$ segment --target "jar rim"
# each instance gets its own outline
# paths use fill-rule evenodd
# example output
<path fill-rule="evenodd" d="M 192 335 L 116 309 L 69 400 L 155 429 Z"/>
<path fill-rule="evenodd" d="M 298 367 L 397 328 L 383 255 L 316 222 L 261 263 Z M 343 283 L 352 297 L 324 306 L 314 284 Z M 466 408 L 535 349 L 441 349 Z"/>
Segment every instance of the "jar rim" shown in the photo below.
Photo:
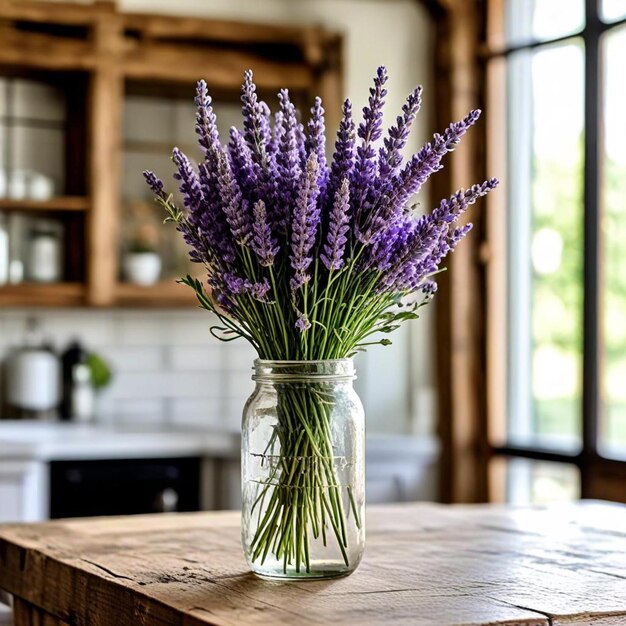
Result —
<path fill-rule="evenodd" d="M 254 362 L 254 373 L 251 378 L 258 382 L 325 382 L 350 381 L 356 379 L 353 358 L 314 360 L 270 360 L 256 358 Z"/>
<path fill-rule="evenodd" d="M 254 359 L 254 364 L 265 365 L 273 364 L 291 366 L 311 364 L 332 363 L 353 362 L 353 357 L 346 357 L 345 358 L 329 359 L 296 360 L 268 359 L 262 359 L 258 358 Z"/>

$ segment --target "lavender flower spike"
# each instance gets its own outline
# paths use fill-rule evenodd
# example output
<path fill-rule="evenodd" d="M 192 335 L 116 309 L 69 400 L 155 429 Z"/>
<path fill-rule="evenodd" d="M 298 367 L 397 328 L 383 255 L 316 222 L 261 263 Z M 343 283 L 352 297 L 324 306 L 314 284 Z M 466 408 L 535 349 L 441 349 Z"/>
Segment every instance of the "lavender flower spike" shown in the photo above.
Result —
<path fill-rule="evenodd" d="M 276 208 L 272 217 L 272 226 L 282 231 L 286 231 L 290 218 L 290 212 L 296 203 L 298 193 L 297 184 L 301 177 L 300 159 L 297 138 L 297 121 L 295 107 L 290 101 L 287 89 L 279 92 L 280 110 L 281 115 L 277 117 L 276 123 L 281 123 L 281 127 L 276 129 L 277 141 L 276 167 L 275 178 L 277 190 Z"/>
<path fill-rule="evenodd" d="M 441 162 L 446 153 L 454 150 L 463 136 L 476 122 L 480 116 L 481 111 L 477 109 L 470 112 L 463 120 L 453 123 L 444 131 L 443 135 L 437 134 L 433 135 L 433 141 L 427 144 L 413 157 L 402 171 L 395 177 L 393 186 L 397 191 L 393 198 L 393 203 L 397 206 L 404 204 L 409 197 L 419 191 L 424 183 L 433 173 L 442 169 Z"/>
<path fill-rule="evenodd" d="M 265 202 L 259 199 L 253 206 L 252 238 L 250 241 L 250 246 L 256 254 L 262 266 L 269 267 L 273 265 L 274 259 L 279 249 L 275 244 L 272 238 L 271 229 L 268 223 Z"/>
<path fill-rule="evenodd" d="M 328 270 L 340 270 L 344 263 L 343 257 L 349 228 L 349 182 L 347 178 L 344 178 L 339 189 L 336 194 L 331 213 L 329 229 L 327 236 L 327 240 L 320 255 L 321 261 Z"/>
<path fill-rule="evenodd" d="M 230 127 L 228 149 L 233 175 L 237 180 L 244 197 L 251 198 L 255 196 L 258 182 L 259 166 L 253 162 L 251 151 L 247 144 L 241 131 L 234 127 Z"/>
<path fill-rule="evenodd" d="M 292 224 L 290 264 L 295 273 L 290 282 L 292 291 L 296 291 L 311 278 L 306 272 L 312 261 L 311 254 L 320 220 L 320 213 L 317 207 L 317 199 L 319 192 L 319 188 L 317 184 L 318 166 L 316 155 L 312 154 L 308 157 L 306 172 L 303 178 L 294 211 Z"/>
<path fill-rule="evenodd" d="M 461 189 L 449 198 L 442 200 L 437 208 L 432 213 L 433 219 L 444 222 L 450 223 L 456 221 L 461 214 L 466 211 L 469 206 L 474 203 L 480 198 L 496 188 L 499 183 L 498 179 L 492 178 L 480 184 L 473 185 L 469 190 Z"/>
<path fill-rule="evenodd" d="M 163 200 L 167 199 L 167 196 L 164 190 L 164 185 L 161 179 L 156 176 L 153 171 L 148 170 L 144 170 L 143 175 L 145 180 L 151 190 L 155 195 Z"/>
<path fill-rule="evenodd" d="M 360 212 L 367 198 L 369 191 L 375 183 L 377 165 L 376 160 L 376 154 L 372 145 L 382 134 L 382 112 L 387 92 L 384 86 L 388 77 L 386 68 L 380 67 L 374 80 L 374 85 L 370 90 L 369 105 L 363 108 L 363 120 L 359 126 L 357 135 L 363 142 L 358 146 L 356 161 L 352 183 L 353 190 L 352 199 L 355 217 L 358 221 Z"/>
<path fill-rule="evenodd" d="M 422 87 L 418 86 L 408 97 L 402 108 L 403 114 L 397 117 L 396 125 L 390 128 L 388 132 L 388 136 L 384 141 L 384 147 L 379 150 L 379 170 L 378 174 L 382 183 L 387 177 L 396 175 L 398 169 L 402 162 L 402 158 L 401 151 L 404 147 L 408 139 L 411 127 L 421 107 L 422 91 Z"/>
<path fill-rule="evenodd" d="M 244 82 L 242 86 L 242 94 L 241 96 L 244 132 L 244 136 L 247 143 L 251 150 L 256 162 L 267 166 L 267 159 L 266 148 L 267 144 L 270 139 L 268 135 L 268 123 L 266 117 L 268 111 L 267 106 L 257 100 L 256 87 L 252 80 L 253 74 L 251 70 L 247 70 L 244 74 Z"/>
<path fill-rule="evenodd" d="M 224 213 L 233 238 L 239 245 L 245 245 L 248 241 L 251 235 L 251 225 L 249 217 L 248 204 L 246 200 L 242 198 L 242 194 L 237 182 L 233 177 L 229 162 L 226 155 L 223 151 L 218 154 L 218 170 L 217 181 L 218 187 L 222 200 Z"/>
<path fill-rule="evenodd" d="M 208 95 L 207 85 L 204 80 L 200 80 L 197 84 L 195 103 L 197 107 L 195 131 L 198 136 L 198 141 L 205 155 L 219 145 L 219 135 L 217 127 L 216 118 L 212 105 L 212 98 Z"/>
<path fill-rule="evenodd" d="M 339 127 L 335 144 L 335 149 L 331 166 L 329 183 L 327 189 L 327 196 L 330 202 L 334 201 L 335 195 L 341 184 L 344 178 L 351 178 L 354 161 L 355 141 L 355 124 L 352 118 L 352 105 L 350 99 L 345 99 L 342 109 L 343 115 Z"/>
<path fill-rule="evenodd" d="M 320 194 L 323 196 L 327 181 L 327 174 L 325 150 L 325 131 L 324 110 L 321 99 L 316 96 L 314 105 L 311 109 L 311 117 L 308 123 L 308 136 L 306 140 L 306 147 L 307 155 L 314 154 L 318 157 L 319 174 Z"/>
<path fill-rule="evenodd" d="M 178 168 L 178 172 L 174 174 L 174 178 L 180 182 L 179 188 L 183 196 L 184 205 L 193 212 L 199 209 L 202 204 L 204 199 L 199 178 L 188 157 L 177 148 L 173 148 L 172 159 L 174 163 Z"/>

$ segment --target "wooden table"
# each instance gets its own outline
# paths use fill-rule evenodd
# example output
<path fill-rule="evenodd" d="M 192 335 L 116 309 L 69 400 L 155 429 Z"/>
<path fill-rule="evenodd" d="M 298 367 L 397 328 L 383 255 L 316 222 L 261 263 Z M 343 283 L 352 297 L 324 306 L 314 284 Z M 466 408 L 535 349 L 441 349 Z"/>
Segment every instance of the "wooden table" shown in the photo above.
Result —
<path fill-rule="evenodd" d="M 519 510 L 493 506 L 445 506 L 421 504 L 372 507 L 368 510 L 368 549 L 360 569 L 350 577 L 329 581 L 280 583 L 261 580 L 248 573 L 240 550 L 238 513 L 207 513 L 59 521 L 41 524 L 0 526 L 0 588 L 14 594 L 16 626 L 152 626 L 315 624 L 363 625 L 376 624 L 447 625 L 464 626 L 484 624 L 533 625 L 591 624 L 595 626 L 626 625 L 626 506 L 591 503 Z"/>

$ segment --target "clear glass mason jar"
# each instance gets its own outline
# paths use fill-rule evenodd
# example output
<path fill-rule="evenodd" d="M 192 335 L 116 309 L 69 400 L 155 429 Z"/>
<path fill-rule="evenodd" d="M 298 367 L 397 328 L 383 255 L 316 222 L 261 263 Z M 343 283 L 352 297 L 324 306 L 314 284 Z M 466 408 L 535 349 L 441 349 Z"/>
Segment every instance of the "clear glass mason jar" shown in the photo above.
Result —
<path fill-rule="evenodd" d="M 242 542 L 248 565 L 257 575 L 275 578 L 327 578 L 349 574 L 357 567 L 363 554 L 365 538 L 364 519 L 365 490 L 364 477 L 364 412 L 359 398 L 353 389 L 354 369 L 352 359 L 316 361 L 276 361 L 256 360 L 253 377 L 257 386 L 245 405 L 242 428 Z"/>

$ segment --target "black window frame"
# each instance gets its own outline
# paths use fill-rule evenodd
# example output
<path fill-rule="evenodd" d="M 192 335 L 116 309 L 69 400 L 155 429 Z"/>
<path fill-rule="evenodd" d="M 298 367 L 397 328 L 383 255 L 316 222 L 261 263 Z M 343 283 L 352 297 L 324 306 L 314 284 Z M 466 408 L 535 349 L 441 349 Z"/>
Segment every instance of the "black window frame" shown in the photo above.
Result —
<path fill-rule="evenodd" d="M 603 488 L 602 482 L 609 480 L 626 481 L 626 461 L 603 457 L 598 450 L 598 441 L 600 410 L 600 353 L 601 339 L 600 294 L 601 281 L 600 272 L 602 248 L 600 237 L 600 225 L 602 210 L 600 199 L 601 183 L 601 136 L 603 94 L 602 83 L 602 38 L 605 33 L 625 25 L 626 17 L 612 22 L 604 22 L 601 17 L 601 0 L 584 0 L 585 20 L 583 29 L 559 37 L 521 42 L 498 50 L 489 50 L 484 57 L 485 68 L 494 59 L 506 59 L 515 52 L 535 49 L 578 38 L 584 43 L 584 87 L 583 224 L 584 232 L 583 247 L 583 340 L 582 391 L 582 445 L 578 454 L 536 446 L 524 446 L 509 442 L 503 445 L 491 445 L 491 458 L 516 458 L 573 465 L 579 469 L 582 498 L 626 499 L 626 487 L 621 491 Z"/>

